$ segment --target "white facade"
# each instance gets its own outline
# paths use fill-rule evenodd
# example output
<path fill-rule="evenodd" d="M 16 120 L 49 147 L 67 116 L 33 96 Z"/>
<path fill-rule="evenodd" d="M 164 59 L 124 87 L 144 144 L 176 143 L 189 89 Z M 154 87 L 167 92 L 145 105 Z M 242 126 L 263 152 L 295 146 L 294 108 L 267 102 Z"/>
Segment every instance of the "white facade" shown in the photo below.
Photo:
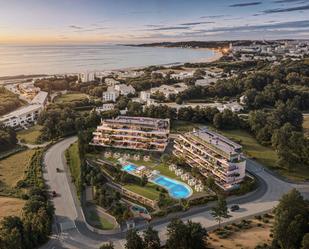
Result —
<path fill-rule="evenodd" d="M 108 104 L 103 104 L 102 107 L 96 108 L 96 111 L 99 112 L 109 111 L 114 109 L 114 104 L 110 103 L 106 103 Z"/>
<path fill-rule="evenodd" d="M 81 81 L 82 82 L 90 82 L 95 80 L 95 73 L 93 72 L 87 72 L 79 74 L 79 78 Z"/>
<path fill-rule="evenodd" d="M 36 104 L 44 106 L 45 105 L 47 101 L 48 93 L 44 91 L 41 91 L 32 99 L 31 104 Z"/>
<path fill-rule="evenodd" d="M 154 94 L 158 92 L 164 94 L 164 95 L 167 99 L 172 94 L 178 95 L 177 94 L 184 91 L 188 88 L 186 84 L 184 83 L 176 83 L 178 84 L 170 85 L 162 85 L 159 87 L 151 88 L 150 92 L 152 93 L 150 94 Z"/>
<path fill-rule="evenodd" d="M 21 108 L 8 114 L 3 116 L 0 118 L 0 122 L 2 123 L 6 126 L 12 127 L 16 127 L 20 126 L 23 127 L 28 125 L 36 121 L 40 112 L 42 111 L 43 107 L 42 105 L 34 104 L 33 105 L 29 105 Z"/>
<path fill-rule="evenodd" d="M 129 94 L 135 94 L 135 89 L 130 85 L 122 84 L 118 84 L 120 85 L 115 85 L 115 87 L 114 87 L 116 91 L 119 91 L 121 95 L 127 96 Z"/>
<path fill-rule="evenodd" d="M 195 131 L 179 135 L 179 136 L 175 141 L 173 154 L 179 157 L 185 159 L 190 166 L 198 168 L 203 175 L 207 177 L 211 176 L 214 177 L 216 184 L 224 190 L 228 190 L 232 189 L 242 182 L 245 176 L 246 161 L 241 152 L 242 148 L 239 144 L 235 143 L 223 136 L 207 129 L 203 129 L 201 130 Z"/>
<path fill-rule="evenodd" d="M 150 99 L 151 93 L 150 92 L 142 91 L 140 93 L 140 99 L 145 102 Z"/>
<path fill-rule="evenodd" d="M 103 102 L 108 102 L 110 101 L 115 102 L 119 96 L 119 92 L 114 90 L 110 90 L 103 92 L 102 97 Z"/>
<path fill-rule="evenodd" d="M 106 77 L 105 82 L 107 86 L 112 86 L 112 87 L 120 83 L 120 82 L 112 78 L 107 78 Z"/>

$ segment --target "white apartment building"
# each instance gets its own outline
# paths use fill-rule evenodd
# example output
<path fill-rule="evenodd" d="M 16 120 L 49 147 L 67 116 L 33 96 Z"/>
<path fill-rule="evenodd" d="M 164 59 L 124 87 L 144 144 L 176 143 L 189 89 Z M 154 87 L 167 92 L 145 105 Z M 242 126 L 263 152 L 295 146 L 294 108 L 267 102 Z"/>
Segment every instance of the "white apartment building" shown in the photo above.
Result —
<path fill-rule="evenodd" d="M 120 82 L 112 78 L 106 78 L 105 81 L 106 85 L 109 86 L 113 87 L 118 84 L 120 83 Z"/>
<path fill-rule="evenodd" d="M 150 151 L 154 151 L 163 152 L 167 146 L 168 142 L 170 127 L 170 123 L 169 119 L 160 119 L 141 117 L 118 116 L 117 118 L 113 119 L 106 119 L 101 121 L 101 125 L 97 127 L 97 130 L 93 134 L 93 139 L 91 144 L 97 146 L 110 147 L 130 149 Z"/>
<path fill-rule="evenodd" d="M 131 85 L 121 84 L 117 84 L 119 85 L 115 85 L 114 88 L 115 90 L 120 92 L 120 95 L 128 96 L 126 95 L 130 94 L 135 94 L 135 90 Z"/>
<path fill-rule="evenodd" d="M 205 128 L 200 130 L 195 131 L 179 135 L 174 144 L 174 155 L 185 160 L 191 167 L 195 167 L 199 169 L 201 174 L 207 177 L 210 176 L 214 177 L 216 184 L 224 190 L 230 190 L 239 186 L 239 183 L 242 182 L 245 176 L 246 160 L 242 155 L 242 146 L 230 140 L 225 137 Z"/>
<path fill-rule="evenodd" d="M 110 89 L 108 89 L 108 90 L 102 93 L 102 101 L 105 102 L 115 102 L 119 96 L 119 91 L 114 90 Z"/>
<path fill-rule="evenodd" d="M 176 83 L 178 84 L 170 85 L 162 85 L 158 87 L 152 88 L 151 87 L 150 93 L 152 94 L 156 94 L 158 92 L 164 94 L 164 95 L 167 99 L 172 94 L 178 95 L 177 94 L 184 91 L 189 87 L 184 83 Z"/>
<path fill-rule="evenodd" d="M 150 92 L 142 91 L 140 93 L 140 99 L 145 102 L 150 99 L 151 95 L 151 93 Z"/>
<path fill-rule="evenodd" d="M 109 111 L 114 109 L 115 105 L 112 103 L 106 103 L 108 104 L 103 104 L 102 107 L 100 107 L 96 108 L 96 111 L 99 112 Z"/>
<path fill-rule="evenodd" d="M 47 102 L 48 93 L 44 91 L 40 91 L 31 101 L 30 103 L 32 104 L 36 104 L 40 105 L 45 106 L 45 105 Z"/>
<path fill-rule="evenodd" d="M 95 80 L 95 73 L 93 72 L 87 72 L 79 74 L 79 80 L 81 80 L 81 82 L 90 82 Z"/>
<path fill-rule="evenodd" d="M 33 105 L 29 105 L 18 109 L 8 114 L 1 117 L 0 118 L 0 122 L 4 124 L 6 126 L 12 127 L 14 128 L 19 126 L 24 127 L 36 121 L 40 112 L 43 110 L 43 105 L 34 104 Z"/>

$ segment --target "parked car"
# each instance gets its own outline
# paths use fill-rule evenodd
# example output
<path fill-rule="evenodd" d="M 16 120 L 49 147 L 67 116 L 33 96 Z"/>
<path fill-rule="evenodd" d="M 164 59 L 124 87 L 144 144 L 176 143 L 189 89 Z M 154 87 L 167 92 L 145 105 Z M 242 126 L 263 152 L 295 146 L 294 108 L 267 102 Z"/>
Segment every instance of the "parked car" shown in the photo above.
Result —
<path fill-rule="evenodd" d="M 236 211 L 240 209 L 239 205 L 235 205 L 237 204 L 233 205 L 230 207 L 230 209 L 232 212 Z"/>

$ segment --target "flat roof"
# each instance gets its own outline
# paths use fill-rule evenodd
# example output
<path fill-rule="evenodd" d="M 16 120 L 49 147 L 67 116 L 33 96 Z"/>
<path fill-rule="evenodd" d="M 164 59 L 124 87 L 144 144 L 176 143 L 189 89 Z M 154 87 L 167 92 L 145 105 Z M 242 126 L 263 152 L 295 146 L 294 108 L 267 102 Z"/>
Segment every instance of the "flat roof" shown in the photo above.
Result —
<path fill-rule="evenodd" d="M 168 122 L 169 124 L 169 119 L 161 119 L 145 117 L 141 117 L 123 116 L 119 116 L 113 119 L 107 119 L 103 121 L 114 123 L 113 122 L 119 123 L 130 124 L 143 125 L 156 127 L 163 123 L 164 122 Z"/>
<path fill-rule="evenodd" d="M 12 112 L 1 117 L 0 116 L 0 121 L 6 120 L 11 118 L 18 117 L 22 115 L 26 114 L 30 112 L 33 112 L 41 108 L 42 108 L 42 106 L 37 104 L 32 104 L 34 105 L 30 105 L 23 107 L 22 107 Z"/>
<path fill-rule="evenodd" d="M 208 128 L 204 128 L 199 130 L 188 133 L 191 135 L 199 138 L 207 143 L 212 145 L 220 150 L 225 152 L 229 154 L 235 153 L 237 149 L 238 150 L 242 148 L 242 146 L 219 134 L 215 132 L 211 131 Z"/>
<path fill-rule="evenodd" d="M 41 105 L 45 103 L 43 102 L 45 102 L 48 95 L 48 93 L 44 91 L 40 91 L 32 100 L 31 103 L 34 104 L 41 104 Z"/>

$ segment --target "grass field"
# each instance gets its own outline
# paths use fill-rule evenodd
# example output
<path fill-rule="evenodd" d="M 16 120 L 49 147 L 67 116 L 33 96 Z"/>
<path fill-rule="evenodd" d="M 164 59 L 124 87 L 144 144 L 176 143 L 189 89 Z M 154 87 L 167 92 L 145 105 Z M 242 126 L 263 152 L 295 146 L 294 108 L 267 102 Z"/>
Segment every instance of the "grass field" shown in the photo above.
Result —
<path fill-rule="evenodd" d="M 97 228 L 104 230 L 110 230 L 114 229 L 114 224 L 111 223 L 111 222 L 104 218 L 98 215 L 96 211 L 92 210 L 91 210 L 87 213 L 89 221 L 91 222 L 91 224 Z"/>
<path fill-rule="evenodd" d="M 305 137 L 306 135 L 308 139 L 309 137 L 309 115 L 305 115 L 304 118 L 303 126 Z"/>
<path fill-rule="evenodd" d="M 14 188 L 19 180 L 22 180 L 24 176 L 32 156 L 34 155 L 35 151 L 36 150 L 28 150 L 20 152 L 19 152 L 2 160 L 0 160 L 0 185 L 4 185 L 4 187 L 7 187 Z"/>
<path fill-rule="evenodd" d="M 152 200 L 158 200 L 160 192 L 157 190 L 156 189 L 156 185 L 152 183 L 147 183 L 147 185 L 143 187 L 138 185 L 128 184 L 123 187 L 131 191 L 141 195 Z"/>
<path fill-rule="evenodd" d="M 7 216 L 20 216 L 21 214 L 22 209 L 24 205 L 25 201 L 20 199 L 14 198 L 4 197 L 0 197 L 0 222 L 1 220 L 1 219 Z"/>
<path fill-rule="evenodd" d="M 182 121 L 176 120 L 177 121 L 172 121 L 171 128 L 171 132 L 189 132 L 193 130 L 194 129 L 198 129 L 198 128 L 206 125 L 202 124 L 194 123 L 186 121 Z"/>
<path fill-rule="evenodd" d="M 79 197 L 80 196 L 81 178 L 80 180 L 81 170 L 80 168 L 81 164 L 79 155 L 79 151 L 77 142 L 70 146 L 66 153 L 66 156 L 69 162 L 68 163 L 73 180 L 77 189 L 77 193 Z"/>
<path fill-rule="evenodd" d="M 226 131 L 220 131 L 220 133 L 234 141 L 241 144 L 246 155 L 257 160 L 257 161 L 266 166 L 272 168 L 276 168 L 276 162 L 278 159 L 278 157 L 276 153 L 272 148 L 260 145 L 257 141 L 252 135 L 245 131 L 241 130 L 228 130 Z"/>
<path fill-rule="evenodd" d="M 77 101 L 84 100 L 88 98 L 88 95 L 87 95 L 83 93 L 67 93 L 69 94 L 64 94 L 55 98 L 54 102 L 57 103 L 67 103 Z"/>
<path fill-rule="evenodd" d="M 17 133 L 17 137 L 21 142 L 29 144 L 37 144 L 37 140 L 40 136 L 42 133 L 42 129 L 43 127 L 39 125 L 34 125 L 36 126 L 31 127 L 27 130 L 22 130 Z"/>

